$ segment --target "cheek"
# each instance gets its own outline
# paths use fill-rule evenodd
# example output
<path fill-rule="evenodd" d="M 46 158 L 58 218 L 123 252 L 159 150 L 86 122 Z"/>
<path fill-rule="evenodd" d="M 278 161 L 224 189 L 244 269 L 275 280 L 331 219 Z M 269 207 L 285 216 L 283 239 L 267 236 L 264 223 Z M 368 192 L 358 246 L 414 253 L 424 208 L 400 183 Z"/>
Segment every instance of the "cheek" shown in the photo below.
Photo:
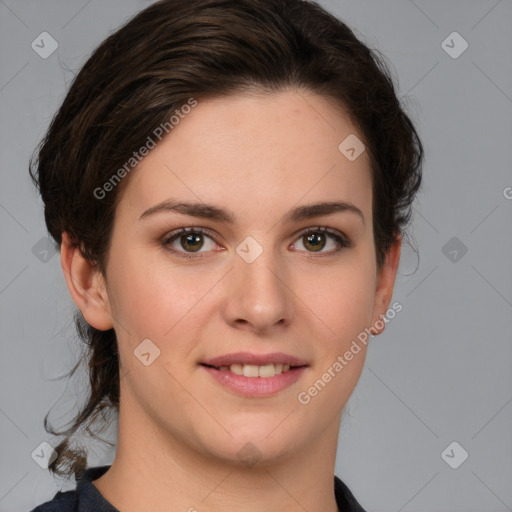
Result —
<path fill-rule="evenodd" d="M 322 287 L 314 295 L 310 295 L 306 302 L 311 310 L 322 322 L 327 339 L 333 339 L 337 348 L 340 349 L 371 324 L 373 304 L 375 291 L 375 282 L 372 278 L 372 271 L 367 269 L 364 265 L 354 265 L 317 281 Z"/>
<path fill-rule="evenodd" d="M 155 266 L 148 262 L 143 253 L 130 249 L 123 250 L 123 246 L 117 240 L 117 246 L 114 239 L 113 245 L 116 249 L 111 252 L 109 262 L 108 276 L 110 304 L 114 321 L 119 326 L 116 330 L 122 339 L 129 337 L 133 342 L 154 336 L 156 332 L 153 328 L 165 306 L 164 301 L 172 298 L 172 290 L 168 290 L 167 296 L 163 296 L 163 290 L 167 289 L 167 284 L 162 280 L 166 278 L 157 272 Z"/>
<path fill-rule="evenodd" d="M 182 324 L 189 324 L 200 309 L 201 300 L 207 296 L 216 279 L 210 274 L 167 262 L 163 256 L 154 250 L 150 253 L 143 250 L 136 250 L 125 251 L 126 257 L 120 258 L 121 251 L 112 254 L 109 279 L 109 295 L 113 316 L 119 327 L 118 331 L 123 339 L 130 338 L 130 346 L 147 338 L 152 339 L 160 346 L 164 346 L 167 341 Z"/>
<path fill-rule="evenodd" d="M 308 305 L 322 321 L 315 320 L 315 325 L 322 331 L 318 335 L 316 362 L 309 378 L 296 397 L 300 408 L 313 425 L 313 418 L 323 417 L 326 423 L 330 423 L 346 404 L 359 380 L 364 365 L 369 337 L 368 329 L 371 324 L 371 315 L 373 303 L 374 282 L 371 278 L 371 273 L 364 269 L 357 270 L 354 265 L 352 272 L 340 273 L 324 282 L 323 293 L 318 293 L 312 297 Z"/>

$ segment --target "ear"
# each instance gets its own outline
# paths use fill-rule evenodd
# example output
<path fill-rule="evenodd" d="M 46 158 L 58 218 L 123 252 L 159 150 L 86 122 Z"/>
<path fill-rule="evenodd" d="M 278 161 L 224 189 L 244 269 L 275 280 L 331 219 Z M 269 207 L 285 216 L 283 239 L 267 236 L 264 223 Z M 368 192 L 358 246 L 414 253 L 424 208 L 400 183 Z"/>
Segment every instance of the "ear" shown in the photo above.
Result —
<path fill-rule="evenodd" d="M 73 300 L 82 313 L 86 321 L 93 327 L 99 330 L 107 330 L 113 327 L 112 317 L 110 311 L 110 305 L 106 288 L 106 284 L 102 275 L 88 260 L 84 258 L 80 252 L 79 248 L 71 244 L 69 236 L 66 232 L 62 232 L 61 257 L 61 265 L 67 285 Z"/>
<path fill-rule="evenodd" d="M 385 323 L 383 319 L 389 307 L 393 292 L 395 279 L 399 264 L 402 241 L 401 235 L 398 235 L 386 254 L 385 260 L 382 267 L 377 274 L 376 287 L 372 317 L 372 326 L 369 331 L 376 335 L 381 334 L 385 328 Z M 376 327 L 376 322 L 382 327 Z"/>

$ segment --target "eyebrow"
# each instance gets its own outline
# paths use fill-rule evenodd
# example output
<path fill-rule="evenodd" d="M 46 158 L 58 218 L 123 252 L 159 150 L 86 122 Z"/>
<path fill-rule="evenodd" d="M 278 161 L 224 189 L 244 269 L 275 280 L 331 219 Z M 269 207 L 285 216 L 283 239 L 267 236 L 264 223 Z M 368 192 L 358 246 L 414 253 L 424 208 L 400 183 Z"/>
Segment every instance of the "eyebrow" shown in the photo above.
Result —
<path fill-rule="evenodd" d="M 176 201 L 172 199 L 168 199 L 148 209 L 141 214 L 140 220 L 142 220 L 159 213 L 170 212 L 174 212 L 186 215 L 218 221 L 233 225 L 236 219 L 235 215 L 230 211 L 211 204 L 191 202 Z M 307 219 L 316 217 L 329 215 L 340 212 L 347 212 L 359 215 L 364 225 L 365 221 L 362 211 L 354 205 L 350 203 L 342 201 L 336 201 L 334 202 L 324 202 L 297 207 L 287 212 L 282 221 L 283 223 L 296 222 Z"/>

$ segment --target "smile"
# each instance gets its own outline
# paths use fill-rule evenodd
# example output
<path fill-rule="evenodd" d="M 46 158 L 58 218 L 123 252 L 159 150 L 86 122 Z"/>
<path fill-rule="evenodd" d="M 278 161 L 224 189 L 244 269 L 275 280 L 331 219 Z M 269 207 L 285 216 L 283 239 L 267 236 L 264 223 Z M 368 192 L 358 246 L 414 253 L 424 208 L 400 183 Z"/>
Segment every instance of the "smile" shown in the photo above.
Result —
<path fill-rule="evenodd" d="M 309 366 L 304 360 L 285 354 L 279 353 L 260 355 L 248 353 L 238 353 L 223 356 L 199 363 L 199 367 L 208 374 L 210 378 L 222 388 L 236 395 L 251 398 L 263 398 L 275 395 L 297 382 Z"/>
<path fill-rule="evenodd" d="M 209 366 L 220 371 L 228 371 L 237 375 L 253 378 L 257 377 L 268 378 L 290 371 L 290 369 L 298 367 L 293 367 L 288 364 L 272 364 L 272 363 L 260 366 L 252 364 L 244 364 L 237 363 L 229 365 L 224 365 L 219 367 Z"/>

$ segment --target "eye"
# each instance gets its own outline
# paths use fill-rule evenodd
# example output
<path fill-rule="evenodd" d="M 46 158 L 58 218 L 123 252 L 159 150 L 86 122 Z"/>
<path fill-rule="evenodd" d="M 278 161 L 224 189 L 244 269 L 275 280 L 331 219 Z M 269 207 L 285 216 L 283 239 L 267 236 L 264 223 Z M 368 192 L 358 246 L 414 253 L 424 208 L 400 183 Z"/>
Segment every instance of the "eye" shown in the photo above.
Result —
<path fill-rule="evenodd" d="M 353 243 L 344 235 L 338 232 L 325 227 L 317 227 L 313 228 L 310 228 L 301 234 L 299 238 L 303 245 L 303 246 L 307 248 L 307 252 L 332 254 L 337 253 L 343 248 L 353 247 Z M 322 251 L 326 246 L 329 239 L 334 243 L 334 249 L 330 251 Z"/>
<path fill-rule="evenodd" d="M 194 253 L 198 253 L 200 249 L 204 246 L 203 238 L 206 237 L 213 241 L 212 237 L 209 235 L 209 231 L 203 228 L 182 228 L 169 234 L 162 242 L 165 248 L 173 252 L 177 253 L 181 256 L 190 259 L 202 256 L 194 256 Z M 187 251 L 190 249 L 191 253 L 184 252 L 172 246 L 177 242 L 181 247 Z M 216 246 L 214 242 L 212 246 Z"/>
<path fill-rule="evenodd" d="M 172 232 L 162 240 L 162 245 L 168 250 L 184 258 L 191 259 L 201 258 L 206 251 L 200 251 L 205 247 L 204 238 L 209 238 L 212 244 L 210 249 L 214 248 L 216 245 L 209 230 L 198 227 L 191 227 L 189 228 L 182 228 Z M 343 234 L 325 227 L 309 228 L 300 234 L 298 239 L 303 245 L 308 253 L 335 254 L 345 248 L 353 247 L 354 244 Z M 327 251 L 323 251 L 329 241 L 334 245 L 334 249 Z"/>

